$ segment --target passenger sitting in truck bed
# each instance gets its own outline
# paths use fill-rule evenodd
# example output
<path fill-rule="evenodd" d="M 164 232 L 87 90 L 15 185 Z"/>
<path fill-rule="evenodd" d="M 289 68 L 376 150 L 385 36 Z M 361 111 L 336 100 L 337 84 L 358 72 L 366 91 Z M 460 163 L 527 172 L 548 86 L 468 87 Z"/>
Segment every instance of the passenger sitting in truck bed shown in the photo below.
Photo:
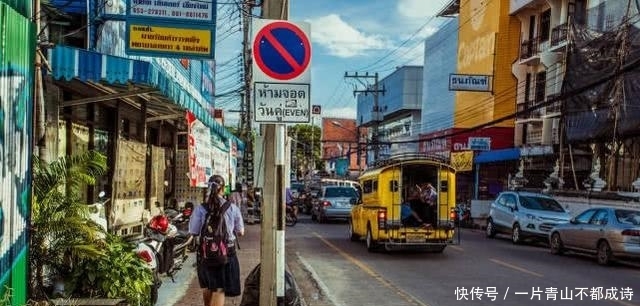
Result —
<path fill-rule="evenodd" d="M 406 199 L 401 206 L 401 220 L 403 225 L 412 227 L 426 225 L 423 220 L 420 214 L 420 209 L 426 207 L 424 203 L 420 199 L 420 191 L 416 188 L 411 188 Z"/>
<path fill-rule="evenodd" d="M 409 202 L 404 202 L 401 206 L 401 217 L 402 225 L 409 227 L 415 227 L 420 226 L 423 224 L 422 220 L 415 211 L 412 210 Z"/>

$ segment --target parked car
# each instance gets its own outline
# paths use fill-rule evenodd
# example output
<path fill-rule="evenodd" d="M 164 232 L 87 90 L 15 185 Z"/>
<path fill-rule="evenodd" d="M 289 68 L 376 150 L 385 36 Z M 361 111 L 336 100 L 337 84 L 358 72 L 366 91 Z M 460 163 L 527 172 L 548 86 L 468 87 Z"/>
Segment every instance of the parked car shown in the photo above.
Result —
<path fill-rule="evenodd" d="M 359 197 L 356 189 L 349 186 L 323 186 L 319 192 L 317 200 L 314 200 L 311 216 L 312 220 L 317 220 L 320 222 L 324 222 L 333 219 L 349 219 L 350 217 L 352 207 L 357 201 Z"/>
<path fill-rule="evenodd" d="M 549 196 L 542 194 L 527 192 L 507 191 L 499 194 L 496 200 L 491 203 L 489 215 L 486 227 L 486 236 L 490 238 L 499 233 L 511 234 L 512 243 L 517 244 L 528 238 L 535 238 L 547 240 L 550 230 L 558 224 L 568 223 L 571 218 L 569 214 L 556 200 Z"/>
<path fill-rule="evenodd" d="M 558 225 L 551 230 L 549 236 L 551 253 L 560 254 L 567 250 L 597 255 L 597 260 L 599 264 L 605 265 L 617 258 L 622 259 L 640 259 L 640 210 L 601 207 L 588 209 L 574 218 L 567 224 Z"/>

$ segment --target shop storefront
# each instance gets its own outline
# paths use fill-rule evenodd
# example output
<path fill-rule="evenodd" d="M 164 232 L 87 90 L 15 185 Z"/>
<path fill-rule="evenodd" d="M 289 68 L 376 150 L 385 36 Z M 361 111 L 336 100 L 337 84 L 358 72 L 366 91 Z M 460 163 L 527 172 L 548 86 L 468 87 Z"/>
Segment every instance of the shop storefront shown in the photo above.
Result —
<path fill-rule="evenodd" d="M 56 46 L 49 54 L 52 71 L 48 96 L 61 98 L 50 102 L 55 105 L 53 112 L 61 114 L 55 123 L 48 125 L 49 138 L 53 143 L 47 147 L 58 155 L 69 155 L 88 150 L 98 150 L 108 156 L 109 172 L 95 187 L 88 189 L 86 199 L 89 204 L 95 200 L 98 192 L 103 191 L 112 197 L 110 212 L 128 212 L 121 214 L 112 213 L 109 217 L 110 228 L 123 235 L 131 235 L 141 231 L 141 216 L 158 214 L 163 207 L 185 202 L 183 198 L 187 188 L 204 188 L 203 184 L 191 184 L 189 173 L 188 138 L 190 126 L 186 119 L 187 110 L 206 128 L 227 141 L 238 142 L 236 138 L 211 118 L 201 97 L 195 97 L 193 92 L 184 88 L 189 82 L 181 81 L 178 74 L 169 74 L 167 68 L 153 63 L 108 55 L 65 46 Z M 206 177 L 209 173 L 203 172 L 200 177 Z M 229 160 L 227 149 L 225 160 Z"/>

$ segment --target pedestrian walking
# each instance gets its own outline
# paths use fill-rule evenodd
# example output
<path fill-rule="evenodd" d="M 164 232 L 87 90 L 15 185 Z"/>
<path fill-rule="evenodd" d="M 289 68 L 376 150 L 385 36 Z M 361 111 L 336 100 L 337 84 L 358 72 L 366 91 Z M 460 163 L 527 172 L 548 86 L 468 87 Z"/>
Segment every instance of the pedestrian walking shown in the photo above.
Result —
<path fill-rule="evenodd" d="M 243 219 L 244 220 L 248 219 L 248 215 L 247 198 L 243 189 L 243 184 L 239 182 L 235 184 L 235 188 L 233 192 L 230 194 L 229 199 L 232 203 L 236 204 L 240 209 Z"/>
<path fill-rule="evenodd" d="M 190 220 L 189 229 L 190 234 L 196 236 L 202 236 L 206 227 L 210 227 L 210 224 L 205 224 L 209 213 L 223 211 L 222 219 L 226 226 L 226 247 L 227 251 L 226 258 L 226 263 L 219 266 L 208 266 L 203 263 L 203 251 L 201 247 L 197 248 L 197 273 L 200 286 L 203 290 L 203 300 L 204 306 L 224 306 L 225 302 L 225 296 L 233 297 L 241 295 L 240 269 L 238 259 L 236 255 L 237 237 L 244 235 L 244 222 L 239 207 L 235 205 L 225 205 L 226 201 L 224 197 L 225 187 L 224 178 L 218 175 L 214 175 L 209 179 L 210 187 L 209 197 L 206 202 L 196 207 Z"/>

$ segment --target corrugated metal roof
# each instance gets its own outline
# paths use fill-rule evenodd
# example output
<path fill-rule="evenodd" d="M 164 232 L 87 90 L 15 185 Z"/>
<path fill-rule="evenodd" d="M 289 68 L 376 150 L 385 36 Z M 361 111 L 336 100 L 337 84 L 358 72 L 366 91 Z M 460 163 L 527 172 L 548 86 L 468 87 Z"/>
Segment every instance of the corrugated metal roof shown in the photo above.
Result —
<path fill-rule="evenodd" d="M 0 3 L 4 3 L 15 10 L 23 16 L 27 18 L 31 18 L 33 14 L 32 1 L 22 0 L 0 0 Z"/>
<path fill-rule="evenodd" d="M 52 75 L 54 79 L 70 81 L 76 78 L 82 81 L 105 81 L 111 84 L 126 84 L 130 82 L 147 85 L 158 89 L 176 104 L 194 113 L 198 119 L 211 129 L 215 133 L 227 139 L 234 139 L 240 151 L 244 149 L 244 143 L 211 117 L 206 109 L 201 106 L 190 94 L 168 76 L 164 70 L 148 62 L 120 57 L 64 46 L 57 46 L 50 50 L 50 58 L 52 69 Z"/>

